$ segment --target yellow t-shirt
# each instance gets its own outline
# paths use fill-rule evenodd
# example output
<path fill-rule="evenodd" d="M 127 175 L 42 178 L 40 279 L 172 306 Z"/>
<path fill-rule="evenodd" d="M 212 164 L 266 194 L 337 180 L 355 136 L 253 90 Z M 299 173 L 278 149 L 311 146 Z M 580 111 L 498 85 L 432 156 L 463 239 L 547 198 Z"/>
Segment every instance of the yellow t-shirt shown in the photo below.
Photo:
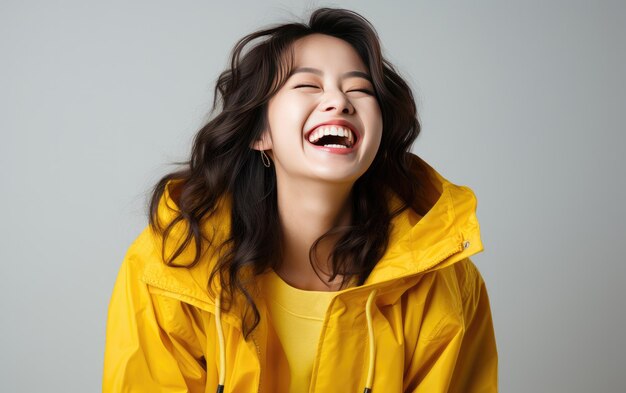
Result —
<path fill-rule="evenodd" d="M 278 376 L 290 375 L 289 392 L 294 393 L 308 392 L 314 359 L 326 311 L 331 300 L 339 291 L 314 291 L 304 290 L 290 286 L 272 269 L 267 273 L 262 275 L 262 290 L 266 299 L 269 315 L 269 319 L 284 350 L 286 361 L 270 361 L 276 369 L 271 372 Z"/>

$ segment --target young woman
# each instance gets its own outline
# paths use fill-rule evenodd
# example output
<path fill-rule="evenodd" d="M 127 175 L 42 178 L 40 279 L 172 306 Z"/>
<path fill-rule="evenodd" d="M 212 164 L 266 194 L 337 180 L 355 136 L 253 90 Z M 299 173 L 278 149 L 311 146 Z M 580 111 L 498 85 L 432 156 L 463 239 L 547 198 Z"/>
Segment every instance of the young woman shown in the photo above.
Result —
<path fill-rule="evenodd" d="M 414 100 L 408 85 L 382 56 L 375 29 L 361 16 L 348 10 L 322 8 L 312 13 L 308 24 L 284 24 L 253 33 L 241 39 L 233 50 L 231 67 L 220 76 L 215 90 L 214 117 L 198 132 L 190 159 L 182 170 L 165 176 L 155 187 L 150 207 L 150 223 L 127 251 L 109 305 L 104 366 L 104 392 L 464 392 L 497 392 L 497 352 L 488 296 L 483 279 L 469 257 L 483 250 L 476 213 L 476 199 L 471 189 L 451 183 L 409 150 L 420 131 Z"/>

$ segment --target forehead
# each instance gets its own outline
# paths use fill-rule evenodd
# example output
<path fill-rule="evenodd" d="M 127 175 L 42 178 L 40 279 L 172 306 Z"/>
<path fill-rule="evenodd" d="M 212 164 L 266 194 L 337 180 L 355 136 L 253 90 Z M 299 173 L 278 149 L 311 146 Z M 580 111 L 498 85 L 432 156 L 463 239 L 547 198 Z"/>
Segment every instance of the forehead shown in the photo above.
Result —
<path fill-rule="evenodd" d="M 367 68 L 354 48 L 347 42 L 341 39 L 331 36 L 316 33 L 302 38 L 294 42 L 293 47 L 293 54 L 294 68 L 309 67 L 320 69 L 328 69 L 330 68 L 338 70 L 367 72 Z"/>

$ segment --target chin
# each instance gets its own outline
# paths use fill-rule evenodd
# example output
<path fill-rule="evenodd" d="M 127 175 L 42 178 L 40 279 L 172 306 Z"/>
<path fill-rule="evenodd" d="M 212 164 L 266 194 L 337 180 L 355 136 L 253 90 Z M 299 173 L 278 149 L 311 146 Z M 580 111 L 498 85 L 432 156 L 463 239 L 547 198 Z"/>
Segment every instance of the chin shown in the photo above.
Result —
<path fill-rule="evenodd" d="M 315 177 L 321 181 L 325 181 L 331 183 L 353 183 L 365 173 L 365 171 L 353 172 L 354 171 L 346 172 L 341 172 L 329 170 L 330 171 L 318 171 Z"/>

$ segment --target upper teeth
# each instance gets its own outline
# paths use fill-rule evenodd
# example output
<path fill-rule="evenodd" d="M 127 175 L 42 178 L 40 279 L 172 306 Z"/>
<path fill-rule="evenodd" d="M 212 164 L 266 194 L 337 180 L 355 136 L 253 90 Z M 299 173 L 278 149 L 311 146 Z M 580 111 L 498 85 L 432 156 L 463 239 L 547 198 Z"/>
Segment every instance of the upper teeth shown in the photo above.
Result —
<path fill-rule="evenodd" d="M 319 140 L 322 136 L 329 135 L 333 135 L 347 137 L 350 143 L 353 144 L 355 139 L 353 132 L 350 129 L 339 126 L 322 126 L 318 128 L 309 134 L 309 141 L 313 143 Z"/>

